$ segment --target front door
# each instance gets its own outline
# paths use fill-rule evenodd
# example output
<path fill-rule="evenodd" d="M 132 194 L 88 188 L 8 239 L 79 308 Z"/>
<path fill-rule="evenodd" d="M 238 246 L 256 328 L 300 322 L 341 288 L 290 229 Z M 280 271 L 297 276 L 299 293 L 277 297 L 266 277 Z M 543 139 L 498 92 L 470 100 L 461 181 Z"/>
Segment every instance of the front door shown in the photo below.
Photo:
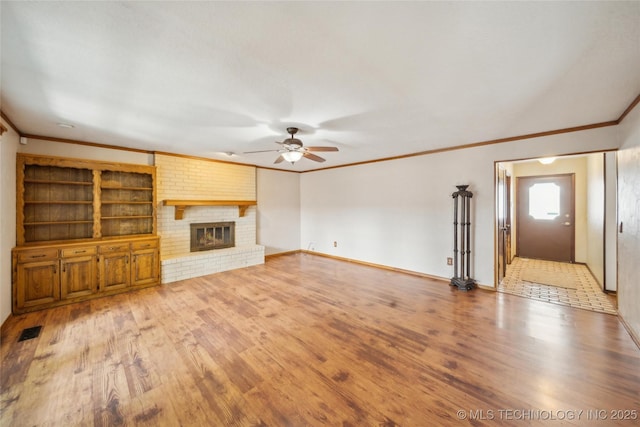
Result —
<path fill-rule="evenodd" d="M 517 252 L 520 257 L 566 262 L 574 262 L 574 239 L 575 233 L 574 216 L 574 174 L 522 177 L 517 177 Z"/>

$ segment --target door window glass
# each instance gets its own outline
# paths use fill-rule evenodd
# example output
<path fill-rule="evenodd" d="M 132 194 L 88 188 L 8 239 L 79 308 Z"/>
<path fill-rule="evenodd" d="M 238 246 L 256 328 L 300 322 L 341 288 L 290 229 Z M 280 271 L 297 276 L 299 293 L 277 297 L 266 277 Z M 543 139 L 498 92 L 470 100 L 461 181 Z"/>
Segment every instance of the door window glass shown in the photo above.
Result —
<path fill-rule="evenodd" d="M 560 206 L 560 187 L 553 183 L 537 183 L 529 188 L 529 213 L 534 219 L 543 220 L 552 220 L 559 216 Z"/>

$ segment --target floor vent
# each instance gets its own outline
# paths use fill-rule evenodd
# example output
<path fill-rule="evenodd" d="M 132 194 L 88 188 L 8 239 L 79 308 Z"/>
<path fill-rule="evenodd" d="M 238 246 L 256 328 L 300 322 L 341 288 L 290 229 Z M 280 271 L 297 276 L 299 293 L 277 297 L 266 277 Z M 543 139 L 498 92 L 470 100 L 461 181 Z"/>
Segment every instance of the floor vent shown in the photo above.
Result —
<path fill-rule="evenodd" d="M 42 328 L 42 326 L 36 326 L 28 328 L 27 328 L 23 330 L 18 341 L 18 342 L 27 340 L 32 339 L 38 337 Z"/>

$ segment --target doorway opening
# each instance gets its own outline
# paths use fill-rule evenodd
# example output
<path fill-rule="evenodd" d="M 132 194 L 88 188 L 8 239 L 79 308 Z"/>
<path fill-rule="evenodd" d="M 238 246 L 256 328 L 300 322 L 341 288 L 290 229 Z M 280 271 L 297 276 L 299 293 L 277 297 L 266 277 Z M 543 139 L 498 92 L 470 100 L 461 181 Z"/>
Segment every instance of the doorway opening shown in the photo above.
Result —
<path fill-rule="evenodd" d="M 537 299 L 605 312 L 613 312 L 617 306 L 615 291 L 617 282 L 616 257 L 616 187 L 615 152 L 599 152 L 559 157 L 552 162 L 544 164 L 538 159 L 504 161 L 495 163 L 495 284 L 497 290 Z M 562 286 L 567 283 L 573 286 Z"/>

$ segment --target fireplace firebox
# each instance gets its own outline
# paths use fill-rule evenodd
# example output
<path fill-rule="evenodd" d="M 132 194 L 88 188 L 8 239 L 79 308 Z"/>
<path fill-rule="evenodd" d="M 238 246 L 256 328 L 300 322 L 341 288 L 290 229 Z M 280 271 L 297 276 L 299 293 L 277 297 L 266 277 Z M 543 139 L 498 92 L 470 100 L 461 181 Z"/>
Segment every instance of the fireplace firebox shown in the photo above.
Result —
<path fill-rule="evenodd" d="M 235 247 L 235 222 L 217 222 L 215 223 L 204 223 L 190 224 L 191 230 L 191 252 L 203 251 L 226 248 Z"/>

